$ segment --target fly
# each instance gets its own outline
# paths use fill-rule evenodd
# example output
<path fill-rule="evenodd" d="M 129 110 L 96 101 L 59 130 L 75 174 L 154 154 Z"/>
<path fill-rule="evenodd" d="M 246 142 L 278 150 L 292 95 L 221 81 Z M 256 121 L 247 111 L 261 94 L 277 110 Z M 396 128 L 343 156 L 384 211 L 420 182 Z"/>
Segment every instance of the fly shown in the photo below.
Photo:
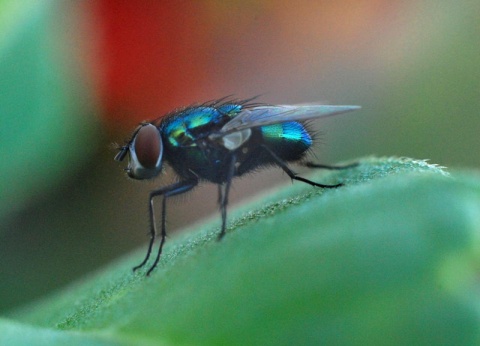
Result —
<path fill-rule="evenodd" d="M 175 111 L 153 121 L 140 124 L 125 145 L 120 148 L 114 160 L 121 161 L 129 154 L 129 162 L 126 171 L 130 178 L 143 180 L 154 178 L 162 172 L 164 161 L 171 166 L 180 179 L 176 183 L 151 191 L 149 197 L 150 240 L 145 258 L 139 265 L 133 268 L 134 271 L 144 266 L 150 257 L 155 239 L 157 235 L 154 216 L 153 199 L 162 195 L 161 240 L 154 263 L 147 271 L 148 276 L 159 262 L 166 236 L 166 201 L 170 197 L 188 192 L 205 180 L 218 185 L 218 202 L 221 214 L 221 230 L 218 236 L 219 241 L 224 237 L 226 228 L 228 197 L 232 180 L 249 172 L 270 166 L 278 166 L 292 179 L 320 188 L 337 188 L 343 184 L 330 185 L 320 184 L 299 176 L 286 163 L 298 161 L 307 167 L 329 169 L 342 169 L 354 166 L 331 166 L 302 161 L 313 142 L 312 136 L 304 122 L 308 120 L 358 110 L 360 106 L 341 106 L 310 104 L 306 105 L 270 105 L 223 99 L 212 102 L 188 107 Z"/>

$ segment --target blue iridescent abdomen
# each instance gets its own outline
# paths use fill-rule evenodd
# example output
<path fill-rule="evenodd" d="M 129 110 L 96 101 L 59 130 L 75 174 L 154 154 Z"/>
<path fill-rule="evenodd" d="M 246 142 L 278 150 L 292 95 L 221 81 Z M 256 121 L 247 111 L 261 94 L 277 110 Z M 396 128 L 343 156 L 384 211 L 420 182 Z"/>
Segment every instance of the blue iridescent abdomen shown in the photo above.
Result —
<path fill-rule="evenodd" d="M 252 130 L 252 138 L 241 150 L 248 149 L 243 158 L 237 170 L 238 176 L 251 172 L 259 168 L 277 164 L 274 158 L 265 150 L 264 146 L 268 147 L 279 159 L 288 162 L 301 160 L 312 144 L 312 139 L 302 123 L 296 122 L 285 122 L 285 123 L 263 126 Z"/>
<path fill-rule="evenodd" d="M 312 144 L 312 138 L 305 128 L 304 125 L 298 122 L 287 122 L 260 127 L 265 144 L 265 145 L 269 146 L 278 156 L 287 161 L 299 159 L 299 155 L 301 156 L 304 152 L 310 148 Z"/>

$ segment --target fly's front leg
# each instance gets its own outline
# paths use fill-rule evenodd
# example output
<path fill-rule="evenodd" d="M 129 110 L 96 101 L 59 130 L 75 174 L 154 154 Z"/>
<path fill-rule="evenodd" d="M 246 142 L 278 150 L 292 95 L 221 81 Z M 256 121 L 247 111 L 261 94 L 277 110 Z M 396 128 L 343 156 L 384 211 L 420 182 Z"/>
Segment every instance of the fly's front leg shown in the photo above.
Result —
<path fill-rule="evenodd" d="M 133 268 L 133 272 L 144 266 L 147 262 L 151 254 L 152 248 L 157 235 L 156 228 L 156 224 L 155 220 L 153 200 L 155 196 L 161 195 L 170 189 L 173 185 L 167 186 L 155 191 L 151 191 L 149 198 L 149 210 L 150 232 L 150 239 L 146 255 L 143 261 L 138 265 Z M 162 212 L 162 220 L 164 219 L 164 215 Z M 163 230 L 163 225 L 162 228 Z"/>
<path fill-rule="evenodd" d="M 154 269 L 157 265 L 160 259 L 163 247 L 166 237 L 166 201 L 168 197 L 170 197 L 187 192 L 193 188 L 198 184 L 198 179 L 192 179 L 187 181 L 181 182 L 171 185 L 171 189 L 165 192 L 161 193 L 163 196 L 162 209 L 161 232 L 161 239 L 158 252 L 154 262 L 152 266 L 148 270 L 146 275 L 149 276 Z M 153 197 L 160 194 L 151 193 L 151 203 L 153 206 Z M 152 217 L 151 215 L 152 222 L 154 222 L 153 207 L 152 208 Z"/>
<path fill-rule="evenodd" d="M 317 183 L 308 179 L 299 176 L 289 168 L 287 164 L 274 153 L 271 149 L 264 145 L 261 146 L 270 154 L 270 155 L 274 160 L 291 179 L 303 182 L 313 186 L 324 188 L 336 188 L 342 186 L 344 185 L 342 184 L 329 185 Z"/>
<path fill-rule="evenodd" d="M 152 249 L 157 233 L 154 212 L 153 201 L 154 197 L 163 195 L 162 208 L 161 233 L 161 239 L 158 253 L 154 263 L 148 270 L 147 275 L 149 275 L 158 263 L 166 236 L 166 198 L 189 191 L 198 184 L 198 180 L 194 179 L 184 181 L 180 182 L 161 188 L 150 193 L 149 202 L 150 231 L 150 240 L 146 255 L 143 261 L 137 266 L 133 268 L 134 271 L 144 266 L 147 262 L 151 254 Z"/>

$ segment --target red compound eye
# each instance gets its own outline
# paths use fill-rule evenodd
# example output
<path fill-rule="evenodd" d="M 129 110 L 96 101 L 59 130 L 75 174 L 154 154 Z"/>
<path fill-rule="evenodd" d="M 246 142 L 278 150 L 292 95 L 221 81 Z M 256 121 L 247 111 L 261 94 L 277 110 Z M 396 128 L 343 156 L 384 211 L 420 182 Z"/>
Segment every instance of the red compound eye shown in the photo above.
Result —
<path fill-rule="evenodd" d="M 157 163 L 162 152 L 162 144 L 159 131 L 155 126 L 151 124 L 147 124 L 139 129 L 136 135 L 135 142 L 135 152 L 139 162 L 145 168 L 151 169 L 156 167 Z"/>

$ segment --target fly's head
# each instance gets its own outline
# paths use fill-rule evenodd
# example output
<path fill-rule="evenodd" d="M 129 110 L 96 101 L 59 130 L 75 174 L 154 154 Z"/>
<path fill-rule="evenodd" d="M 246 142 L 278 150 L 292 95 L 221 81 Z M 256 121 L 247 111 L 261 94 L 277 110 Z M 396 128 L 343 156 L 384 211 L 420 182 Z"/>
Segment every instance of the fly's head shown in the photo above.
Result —
<path fill-rule="evenodd" d="M 146 123 L 139 126 L 135 131 L 132 137 L 128 143 L 120 148 L 119 152 L 115 157 L 115 161 L 123 161 L 128 152 L 129 156 L 129 162 L 127 168 L 125 169 L 129 177 L 131 178 L 140 180 L 154 178 L 161 172 L 162 168 L 163 145 L 161 136 L 158 128 L 152 124 Z"/>

